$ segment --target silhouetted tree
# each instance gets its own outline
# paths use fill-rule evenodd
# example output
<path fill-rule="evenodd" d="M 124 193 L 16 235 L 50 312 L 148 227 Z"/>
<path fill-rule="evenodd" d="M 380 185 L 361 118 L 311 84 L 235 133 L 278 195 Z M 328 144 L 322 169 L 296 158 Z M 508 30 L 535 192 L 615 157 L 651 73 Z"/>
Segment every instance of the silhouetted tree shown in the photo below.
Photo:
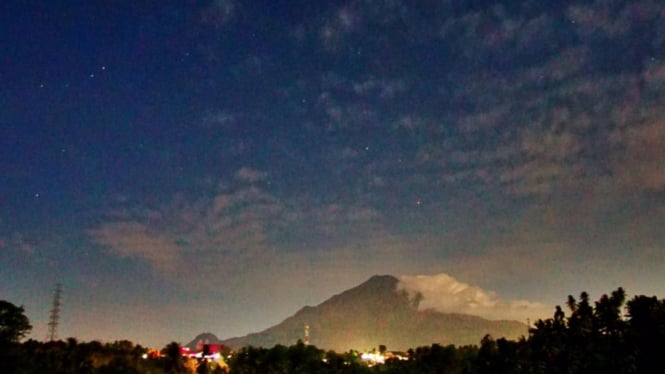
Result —
<path fill-rule="evenodd" d="M 23 306 L 19 307 L 5 300 L 0 300 L 0 344 L 5 343 L 12 343 L 17 342 L 24 337 L 31 331 L 32 327 L 29 322 L 29 319 L 25 316 Z"/>
<path fill-rule="evenodd" d="M 625 292 L 621 287 L 609 295 L 603 295 L 592 307 L 587 292 L 582 292 L 578 301 L 572 296 L 568 296 L 567 305 L 571 314 L 567 319 L 558 305 L 553 319 L 539 320 L 531 331 L 528 343 L 530 365 L 533 372 L 542 373 L 585 373 L 589 372 L 630 373 L 635 372 L 635 354 L 632 345 L 639 339 L 628 340 L 636 334 L 631 333 L 631 321 L 623 317 L 622 310 L 625 300 Z"/>
<path fill-rule="evenodd" d="M 166 373 L 170 374 L 174 374 L 185 373 L 186 371 L 182 355 L 181 356 L 180 345 L 176 342 L 171 342 L 165 346 L 162 350 L 164 357 L 164 366 Z"/>
<path fill-rule="evenodd" d="M 629 318 L 628 323 L 628 334 L 627 339 L 630 343 L 631 352 L 635 360 L 636 372 L 641 373 L 665 373 L 665 334 L 665 300 L 659 300 L 655 297 L 637 296 L 627 303 L 628 314 Z"/>

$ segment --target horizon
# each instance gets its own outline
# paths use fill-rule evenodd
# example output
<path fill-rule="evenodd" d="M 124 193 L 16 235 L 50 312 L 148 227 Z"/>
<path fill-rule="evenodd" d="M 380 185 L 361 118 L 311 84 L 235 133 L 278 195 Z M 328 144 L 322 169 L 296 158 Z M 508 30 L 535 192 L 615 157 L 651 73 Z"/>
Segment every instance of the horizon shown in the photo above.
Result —
<path fill-rule="evenodd" d="M 454 314 L 478 317 L 491 321 L 512 321 L 521 323 L 528 327 L 533 327 L 538 320 L 552 319 L 556 307 L 566 304 L 563 297 L 561 303 L 550 306 L 539 304 L 530 304 L 527 311 L 519 310 L 519 303 L 516 310 L 507 310 L 503 307 L 494 317 L 488 316 L 483 309 L 474 311 L 464 310 L 465 306 L 459 303 L 459 298 L 473 296 L 470 301 L 474 303 L 491 297 L 493 301 L 509 307 L 511 300 L 501 300 L 494 292 L 480 289 L 476 286 L 459 282 L 450 276 L 442 273 L 430 276 L 426 275 L 406 276 L 397 277 L 389 274 L 375 274 L 361 283 L 331 295 L 319 303 L 312 305 L 304 305 L 295 309 L 291 314 L 285 316 L 275 324 L 262 329 L 235 336 L 220 336 L 215 332 L 211 330 L 197 332 L 192 335 L 194 340 L 201 335 L 211 334 L 221 341 L 246 337 L 250 335 L 263 332 L 280 324 L 307 308 L 317 308 L 328 301 L 349 291 L 363 286 L 377 278 L 384 277 L 396 278 L 395 292 L 406 291 L 409 298 L 414 298 L 416 293 L 426 292 L 425 296 L 420 293 L 420 302 L 413 307 L 417 312 L 432 311 L 444 314 Z M 87 342 L 98 341 L 102 343 L 112 343 L 116 341 L 128 340 L 135 344 L 146 347 L 159 348 L 175 341 L 184 346 L 192 342 L 191 337 L 183 340 L 171 339 L 161 345 L 146 345 L 141 342 L 123 338 L 117 338 L 109 340 L 95 339 L 81 340 L 74 336 L 61 336 L 54 340 L 64 341 L 70 338 L 74 338 L 81 342 Z M 414 280 L 433 277 L 438 287 L 423 289 L 413 284 Z M 432 294 L 443 294 L 458 300 L 437 306 L 437 298 L 432 302 L 431 298 Z M 34 335 L 34 328 L 23 340 L 49 341 L 48 337 L 41 339 Z M 626 301 L 636 296 L 646 296 L 650 297 L 655 295 L 642 295 L 626 293 Z M 521 316 L 523 318 L 511 318 L 511 311 Z M 610 294 L 615 290 L 609 290 L 596 298 Z M 455 288 L 455 292 L 450 292 L 450 287 Z M 577 298 L 579 294 L 568 294 Z M 593 295 L 589 295 L 591 300 L 595 299 Z M 440 287 L 443 279 L 444 287 Z M 564 313 L 570 312 L 564 309 Z M 29 317 L 29 311 L 25 311 Z M 624 319 L 628 316 L 623 314 Z"/>
<path fill-rule="evenodd" d="M 520 312 L 520 318 L 585 291 L 596 297 L 622 287 L 630 294 L 665 296 L 665 32 L 665 5 L 650 0 L 618 1 L 608 5 L 580 0 L 559 4 L 492 0 L 430 1 L 414 4 L 397 1 L 336 0 L 326 4 L 286 1 L 203 0 L 171 4 L 119 3 L 94 0 L 80 4 L 53 2 L 38 5 L 9 0 L 0 4 L 0 43 L 5 54 L 0 69 L 0 298 L 24 307 L 34 327 L 32 338 L 45 337 L 55 284 L 64 285 L 59 334 L 85 340 L 129 340 L 157 346 L 207 330 L 223 336 L 240 336 L 276 325 L 298 306 L 314 305 L 377 274 L 393 274 L 426 295 L 423 306 L 494 316 Z"/>

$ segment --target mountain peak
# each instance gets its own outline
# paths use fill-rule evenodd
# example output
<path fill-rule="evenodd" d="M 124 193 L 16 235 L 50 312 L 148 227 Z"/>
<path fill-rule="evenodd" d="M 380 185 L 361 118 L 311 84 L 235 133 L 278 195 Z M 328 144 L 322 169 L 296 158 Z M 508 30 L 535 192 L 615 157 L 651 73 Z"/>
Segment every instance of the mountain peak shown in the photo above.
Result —
<path fill-rule="evenodd" d="M 364 282 L 357 286 L 347 290 L 336 296 L 346 295 L 356 293 L 370 292 L 371 293 L 377 292 L 381 294 L 389 294 L 393 293 L 396 289 L 398 282 L 399 282 L 397 278 L 391 275 L 374 275 Z"/>
<path fill-rule="evenodd" d="M 399 280 L 395 277 L 391 275 L 375 275 L 370 277 L 367 281 L 360 285 L 361 286 L 365 285 L 375 287 L 392 287 L 396 286 Z"/>
<path fill-rule="evenodd" d="M 221 342 L 215 334 L 209 332 L 205 332 L 207 333 L 202 333 L 198 335 L 191 341 L 184 346 L 192 350 L 197 350 L 199 345 L 204 344 L 221 344 Z"/>
<path fill-rule="evenodd" d="M 420 311 L 406 293 L 397 290 L 398 279 L 390 275 L 375 275 L 363 283 L 334 296 L 314 307 L 305 307 L 279 324 L 261 332 L 225 340 L 222 344 L 235 348 L 251 345 L 256 346 L 271 347 L 277 344 L 291 345 L 304 338 L 305 325 L 309 326 L 309 337 L 311 344 L 323 349 L 333 349 L 339 352 L 355 349 L 371 349 L 383 344 L 391 349 L 402 350 L 435 343 L 463 345 L 478 344 L 487 333 L 495 337 L 517 338 L 527 332 L 526 325 L 515 321 L 491 321 L 478 317 L 459 314 L 445 314 L 430 310 Z"/>

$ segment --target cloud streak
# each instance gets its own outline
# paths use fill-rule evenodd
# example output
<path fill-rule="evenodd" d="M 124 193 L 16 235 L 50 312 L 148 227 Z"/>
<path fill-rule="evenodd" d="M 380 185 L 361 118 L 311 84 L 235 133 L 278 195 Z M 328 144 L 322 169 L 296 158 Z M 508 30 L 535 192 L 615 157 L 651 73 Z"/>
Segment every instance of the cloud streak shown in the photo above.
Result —
<path fill-rule="evenodd" d="M 220 273 L 239 276 L 248 268 L 257 269 L 273 264 L 277 266 L 289 265 L 278 259 L 285 256 L 300 261 L 304 258 L 316 259 L 320 252 L 375 240 L 381 236 L 390 236 L 383 227 L 381 212 L 368 206 L 342 202 L 327 203 L 314 198 L 298 195 L 285 200 L 268 191 L 269 173 L 248 167 L 241 167 L 231 178 L 219 184 L 216 193 L 209 197 L 192 200 L 179 197 L 150 208 L 120 208 L 104 222 L 87 232 L 91 239 L 106 249 L 106 253 L 114 257 L 129 259 L 147 264 L 158 276 L 171 277 L 174 273 L 189 274 L 188 283 L 197 283 L 200 278 Z"/>
<path fill-rule="evenodd" d="M 182 250 L 173 239 L 163 234 L 152 231 L 147 225 L 136 222 L 115 222 L 106 224 L 100 227 L 90 231 L 91 237 L 98 243 L 109 249 L 112 254 L 123 257 L 142 260 L 148 263 L 157 271 L 161 273 L 168 273 L 174 271 L 181 260 L 182 254 Z"/>
<path fill-rule="evenodd" d="M 412 276 L 406 275 L 399 277 L 398 290 L 405 290 L 414 300 L 419 301 L 418 307 L 422 310 L 430 309 L 444 313 L 456 313 L 474 315 L 493 320 L 516 320 L 523 321 L 529 318 L 534 320 L 538 318 L 544 318 L 548 313 L 548 308 L 541 303 L 524 300 L 505 300 L 499 297 L 495 292 L 485 290 L 479 287 L 462 282 L 447 274 L 441 273 L 434 275 L 418 275 Z"/>

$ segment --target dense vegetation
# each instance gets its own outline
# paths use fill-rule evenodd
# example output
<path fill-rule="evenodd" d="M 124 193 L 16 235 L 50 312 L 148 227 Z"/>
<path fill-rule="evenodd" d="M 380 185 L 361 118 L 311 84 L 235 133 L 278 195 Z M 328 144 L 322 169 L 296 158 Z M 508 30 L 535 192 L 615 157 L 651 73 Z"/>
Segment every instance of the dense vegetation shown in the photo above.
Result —
<path fill-rule="evenodd" d="M 603 295 L 596 303 L 591 303 L 587 294 L 582 292 L 578 301 L 570 295 L 567 301 L 568 314 L 558 305 L 552 318 L 535 322 L 528 336 L 515 341 L 487 336 L 478 345 L 458 347 L 434 344 L 410 349 L 406 360 L 389 359 L 383 364 L 370 367 L 361 360 L 357 352 L 338 353 L 319 349 L 299 342 L 289 347 L 278 345 L 271 348 L 246 347 L 232 355 L 228 362 L 228 367 L 208 362 L 185 361 L 179 354 L 179 346 L 173 342 L 162 349 L 161 355 L 145 358 L 147 349 L 127 341 L 102 344 L 98 342 L 80 343 L 71 338 L 66 341 L 42 342 L 31 340 L 21 343 L 20 339 L 31 329 L 22 309 L 4 301 L 0 303 L 0 373 L 209 373 L 229 371 L 233 373 L 491 373 L 665 373 L 665 301 L 655 297 L 637 296 L 627 302 L 625 292 L 620 288 L 608 295 Z M 387 347 L 380 346 L 381 352 Z"/>

